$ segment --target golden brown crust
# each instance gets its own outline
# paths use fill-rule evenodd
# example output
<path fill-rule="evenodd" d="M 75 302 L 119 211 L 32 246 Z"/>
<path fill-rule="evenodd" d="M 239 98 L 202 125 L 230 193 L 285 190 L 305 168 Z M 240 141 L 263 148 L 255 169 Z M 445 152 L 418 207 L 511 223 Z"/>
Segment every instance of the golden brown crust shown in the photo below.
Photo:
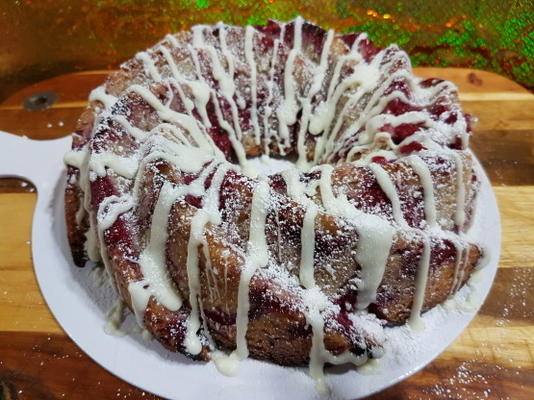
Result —
<path fill-rule="evenodd" d="M 76 214 L 81 206 L 81 195 L 79 187 L 74 185 L 68 184 L 64 194 L 66 224 L 67 230 L 67 237 L 70 247 L 73 259 L 75 264 L 81 267 L 85 264 L 86 258 L 84 246 L 85 240 L 85 233 L 88 229 L 87 224 L 87 220 L 84 216 L 83 220 L 79 225 L 76 220 Z"/>
<path fill-rule="evenodd" d="M 415 292 L 416 264 L 407 264 L 403 257 L 410 257 L 414 255 L 409 253 L 413 247 L 413 243 L 408 247 L 400 246 L 400 242 L 396 242 L 392 250 L 393 254 L 390 259 L 381 284 L 378 290 L 376 302 L 370 306 L 370 311 L 374 312 L 378 317 L 387 321 L 391 325 L 398 325 L 406 322 L 410 315 Z M 452 288 L 453 284 L 461 288 L 468 280 L 481 257 L 481 249 L 477 246 L 472 244 L 468 247 L 469 257 L 457 266 L 455 258 L 449 257 L 437 267 L 430 269 L 422 310 L 424 312 L 446 301 L 455 292 Z M 456 282 L 455 271 L 459 272 L 460 282 Z"/>

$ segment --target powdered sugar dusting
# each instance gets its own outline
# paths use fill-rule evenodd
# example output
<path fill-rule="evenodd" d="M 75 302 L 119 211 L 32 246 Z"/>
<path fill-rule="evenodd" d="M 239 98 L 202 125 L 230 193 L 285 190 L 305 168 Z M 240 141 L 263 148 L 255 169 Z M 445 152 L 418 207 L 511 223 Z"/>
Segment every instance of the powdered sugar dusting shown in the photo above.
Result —
<path fill-rule="evenodd" d="M 484 251 L 463 234 L 468 229 L 479 183 L 466 150 L 469 125 L 456 100 L 456 89 L 447 82 L 414 79 L 407 55 L 395 46 L 377 50 L 362 34 L 349 38 L 324 31 L 298 18 L 288 24 L 273 23 L 264 29 L 201 25 L 167 38 L 122 66 L 119 75 L 91 93 L 91 107 L 97 122 L 65 157 L 70 166 L 69 189 L 75 190 L 80 207 L 75 223 L 82 230 L 87 228 L 87 255 L 96 262 L 101 258 L 137 319 L 168 346 L 203 359 L 222 342 L 224 347 L 237 346 L 237 359 L 249 354 L 247 332 L 264 316 L 283 309 L 308 342 L 311 375 L 321 380 L 323 364 L 363 363 L 368 357 L 379 357 L 391 343 L 393 355 L 396 347 L 394 334 L 384 344 L 383 320 L 402 324 L 410 313 L 414 325 L 428 304 L 426 287 L 440 283 L 436 270 L 455 264 L 453 282 L 441 282 L 451 288 L 437 293 L 456 293 Z M 283 363 L 303 363 L 309 356 L 297 353 Z M 277 63 L 266 63 L 258 55 L 271 52 Z M 396 294 L 397 283 L 408 285 L 407 296 Z M 458 308 L 467 311 L 476 298 L 466 298 Z M 278 156 L 298 159 L 299 170 Z M 401 336 L 414 334 L 404 326 L 396 330 Z M 277 359 L 276 349 L 271 353 L 256 356 Z M 326 345 L 341 342 L 335 353 Z"/>

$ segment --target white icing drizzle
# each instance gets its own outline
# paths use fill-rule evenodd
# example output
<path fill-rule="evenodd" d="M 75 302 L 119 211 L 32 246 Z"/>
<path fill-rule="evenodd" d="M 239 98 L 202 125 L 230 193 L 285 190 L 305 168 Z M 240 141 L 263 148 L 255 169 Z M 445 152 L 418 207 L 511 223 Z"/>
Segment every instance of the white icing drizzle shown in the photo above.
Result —
<path fill-rule="evenodd" d="M 233 352 L 228 355 L 221 351 L 215 350 L 212 354 L 212 359 L 218 371 L 224 375 L 229 376 L 235 376 L 237 373 L 239 368 L 240 360 L 236 352 Z"/>
<path fill-rule="evenodd" d="M 111 227 L 120 215 L 125 213 L 134 207 L 134 201 L 131 196 L 127 195 L 120 197 L 115 195 L 111 195 L 104 199 L 99 205 L 96 215 L 96 226 L 87 232 L 94 232 L 86 237 L 88 238 L 86 244 L 93 247 L 88 248 L 88 254 L 91 260 L 101 259 L 104 265 L 107 274 L 110 278 L 112 285 L 116 288 L 108 255 L 107 246 L 105 242 L 105 230 Z M 98 254 L 90 254 L 89 252 L 98 252 Z M 93 227 L 95 223 L 93 220 Z"/>
<path fill-rule="evenodd" d="M 85 235 L 86 236 L 86 240 L 84 244 L 84 249 L 88 256 L 89 260 L 96 262 L 102 260 L 100 250 L 98 243 L 98 239 L 97 232 L 94 226 L 93 218 L 90 216 L 89 221 L 90 219 L 90 227 L 87 231 Z"/>
<path fill-rule="evenodd" d="M 129 283 L 128 288 L 129 296 L 130 294 L 131 305 L 138 324 L 142 327 L 144 324 L 144 317 L 145 311 L 152 293 L 148 288 L 148 285 L 144 279 L 139 281 L 133 281 Z"/>
<path fill-rule="evenodd" d="M 379 164 L 375 163 L 370 163 L 368 166 L 373 173 L 379 185 L 386 195 L 390 201 L 392 206 L 393 215 L 396 222 L 402 226 L 406 228 L 408 226 L 405 220 L 404 215 L 401 209 L 400 201 L 397 190 L 390 176 Z"/>
<path fill-rule="evenodd" d="M 246 260 L 241 272 L 238 293 L 238 302 L 236 320 L 236 354 L 241 359 L 247 358 L 249 353 L 247 345 L 246 336 L 248 322 L 248 313 L 250 308 L 249 297 L 249 287 L 250 281 L 256 271 L 266 265 L 269 259 L 269 256 L 265 233 L 265 225 L 268 209 L 269 191 L 270 191 L 268 183 L 264 180 L 260 180 L 254 189 L 252 199 L 251 208 L 249 241 Z"/>
<path fill-rule="evenodd" d="M 315 220 L 318 210 L 314 203 L 312 203 L 307 206 L 304 218 L 301 236 L 301 263 L 299 273 L 299 277 L 302 285 L 307 288 L 311 287 L 315 284 L 314 275 L 314 258 L 315 236 Z"/>
<path fill-rule="evenodd" d="M 302 285 L 306 288 L 310 288 L 315 285 L 314 274 L 314 258 L 315 236 L 315 218 L 318 212 L 318 208 L 316 204 L 306 196 L 305 191 L 306 187 L 300 180 L 299 173 L 294 167 L 283 172 L 282 175 L 286 183 L 289 196 L 306 207 L 301 234 L 301 261 L 299 273 L 299 278 Z"/>
<path fill-rule="evenodd" d="M 326 100 L 322 101 L 315 110 L 314 114 L 310 118 L 309 130 L 311 134 L 318 135 L 326 129 L 333 117 L 331 115 L 333 111 L 333 107 L 331 104 L 331 99 L 343 66 L 347 60 L 353 59 L 352 56 L 340 56 L 335 65 L 333 75 L 329 85 Z"/>
<path fill-rule="evenodd" d="M 181 307 L 182 301 L 173 284 L 167 271 L 165 258 L 167 254 L 165 250 L 168 237 L 168 217 L 172 207 L 178 197 L 184 192 L 180 187 L 173 186 L 170 182 L 165 182 L 162 187 L 153 214 L 149 241 L 145 249 L 141 254 L 139 258 L 139 262 L 145 283 L 149 285 L 147 289 L 155 296 L 162 305 L 171 310 L 177 310 Z"/>
<path fill-rule="evenodd" d="M 176 82 L 175 86 L 181 99 L 189 114 L 191 117 L 193 108 L 197 110 L 202 119 L 202 123 L 208 128 L 211 128 L 211 123 L 208 117 L 206 107 L 210 99 L 211 91 L 208 85 L 202 81 L 194 81 L 186 79 L 184 75 L 181 74 L 169 50 L 165 46 L 161 46 L 161 50 L 168 64 Z M 191 90 L 194 97 L 193 102 L 186 96 L 181 86 L 182 84 L 190 87 Z"/>
<path fill-rule="evenodd" d="M 334 93 L 334 107 L 345 92 L 356 85 L 358 86 L 358 90 L 350 96 L 339 115 L 333 128 L 324 134 L 322 142 L 324 144 L 323 151 L 323 155 L 329 159 L 329 156 L 334 153 L 337 140 L 337 146 L 344 142 L 340 138 L 339 132 L 343 123 L 346 121 L 345 116 L 360 99 L 364 94 L 368 92 L 379 79 L 379 73 L 375 65 L 364 64 L 360 62 L 355 69 L 353 73 L 347 78 L 343 80 Z M 335 109 L 329 113 L 330 117 L 334 116 Z M 343 133 L 342 137 L 346 137 L 346 133 Z"/>
<path fill-rule="evenodd" d="M 247 166 L 246 158 L 243 147 L 240 141 L 243 136 L 238 118 L 237 106 L 234 99 L 235 87 L 233 76 L 234 74 L 233 67 L 230 68 L 228 74 L 224 69 L 217 54 L 217 50 L 211 45 L 205 42 L 204 37 L 205 26 L 200 25 L 192 28 L 193 34 L 193 47 L 204 50 L 210 55 L 213 76 L 218 82 L 220 86 L 220 90 L 226 100 L 230 106 L 233 122 L 233 127 L 224 121 L 220 112 L 220 105 L 217 113 L 217 117 L 222 126 L 231 133 L 230 136 L 234 150 L 235 150 L 242 167 L 246 170 Z M 220 37 L 223 41 L 226 26 L 222 25 Z M 226 57 L 230 66 L 232 66 L 232 55 Z M 201 76 L 200 71 L 197 75 Z"/>
<path fill-rule="evenodd" d="M 325 349 L 324 342 L 324 319 L 321 312 L 328 307 L 329 303 L 326 297 L 317 286 L 313 279 L 309 286 L 305 286 L 307 290 L 304 291 L 303 300 L 307 306 L 306 317 L 307 323 L 312 327 L 312 343 L 310 351 L 309 372 L 310 376 L 317 381 L 317 386 L 320 390 L 325 386 L 324 375 L 324 365 L 326 361 L 330 359 L 331 354 Z"/>
<path fill-rule="evenodd" d="M 305 196 L 305 185 L 300 182 L 299 174 L 295 168 L 283 171 L 283 176 L 287 186 L 289 196 L 302 204 L 306 205 L 306 209 L 301 232 L 301 259 L 299 273 L 299 278 L 302 285 L 306 289 L 303 294 L 303 301 L 306 306 L 305 314 L 307 323 L 312 327 L 312 344 L 310 350 L 309 373 L 312 378 L 316 380 L 318 388 L 324 389 L 325 385 L 324 378 L 324 366 L 329 354 L 325 348 L 324 343 L 324 319 L 321 313 L 328 307 L 329 303 L 327 298 L 316 284 L 314 276 L 315 219 L 318 212 L 318 207 L 309 199 Z"/>
<path fill-rule="evenodd" d="M 403 159 L 408 163 L 414 171 L 419 177 L 424 193 L 425 218 L 430 228 L 434 228 L 436 225 L 436 208 L 434 192 L 434 187 L 431 173 L 426 163 L 421 158 L 416 155 L 411 155 Z"/>
<path fill-rule="evenodd" d="M 182 301 L 167 271 L 166 264 L 166 246 L 168 238 L 168 221 L 173 204 L 180 198 L 187 194 L 196 195 L 202 195 L 204 191 L 204 181 L 213 169 L 205 167 L 199 178 L 184 186 L 176 186 L 169 182 L 165 182 L 162 187 L 153 213 L 149 241 L 139 258 L 139 263 L 143 279 L 137 282 L 130 282 L 128 289 L 130 293 L 132 304 L 138 320 L 142 321 L 144 311 L 150 296 L 154 296 L 163 306 L 172 311 L 178 310 L 182 306 Z"/>
<path fill-rule="evenodd" d="M 458 291 L 461 288 L 464 277 L 467 264 L 469 260 L 470 253 L 470 249 L 469 245 L 463 244 L 461 248 L 461 256 L 455 266 L 455 270 L 454 275 L 453 284 L 451 287 L 450 295 L 452 295 Z"/>
<path fill-rule="evenodd" d="M 249 169 L 244 148 L 240 140 L 240 129 L 238 123 L 239 132 L 223 118 L 221 108 L 216 94 L 213 89 L 210 89 L 212 94 L 211 95 L 214 103 L 217 120 L 222 128 L 228 133 L 230 141 L 238 159 L 239 163 L 245 172 L 249 172 Z M 201 70 L 199 58 L 197 52 L 193 47 L 190 50 L 196 70 L 197 76 L 202 82 L 205 82 Z M 202 39 L 200 38 L 201 34 L 199 29 L 196 29 L 194 35 L 194 43 L 203 43 Z M 225 98 L 227 101 L 231 101 L 233 104 L 232 113 L 234 117 L 234 123 L 237 119 L 237 111 L 235 103 L 232 99 Z M 214 55 L 214 48 L 211 54 L 213 58 Z"/>
<path fill-rule="evenodd" d="M 295 58 L 297 57 L 297 49 L 292 49 L 288 55 L 284 71 L 284 97 L 281 105 L 277 110 L 277 115 L 279 122 L 279 134 L 280 140 L 279 145 L 281 154 L 285 156 L 285 151 L 289 146 L 289 140 L 290 140 L 288 127 L 296 122 L 296 118 L 298 110 L 295 89 L 296 86 L 293 74 Z"/>
<path fill-rule="evenodd" d="M 184 345 L 188 353 L 195 355 L 200 353 L 202 346 L 200 339 L 197 333 L 200 327 L 200 317 L 198 296 L 200 295 L 200 284 L 199 255 L 198 248 L 203 245 L 204 239 L 204 229 L 210 216 L 201 209 L 195 215 L 191 220 L 190 233 L 187 250 L 187 271 L 189 291 L 189 300 L 191 307 L 191 313 L 187 321 L 187 326 L 186 336 L 184 341 Z"/>
<path fill-rule="evenodd" d="M 358 294 L 357 305 L 358 309 L 364 309 L 376 299 L 376 291 L 382 279 L 389 256 L 394 230 L 392 226 L 382 218 L 374 215 L 364 213 L 356 209 L 352 203 L 348 201 L 345 195 L 337 197 L 333 194 L 331 179 L 333 167 L 329 165 L 322 165 L 321 170 L 320 189 L 322 202 L 327 212 L 344 217 L 349 217 L 356 226 L 358 231 L 358 250 L 356 254 L 356 260 L 361 268 L 361 282 L 358 288 Z"/>
<path fill-rule="evenodd" d="M 96 229 L 91 206 L 91 200 L 89 176 L 89 162 L 91 154 L 87 144 L 80 149 L 67 152 L 64 158 L 65 163 L 79 169 L 79 176 L 78 183 L 84 197 L 80 201 L 80 205 L 76 213 L 75 218 L 77 225 L 81 224 L 85 216 L 88 214 L 89 228 L 85 234 L 84 250 L 90 261 L 101 261 L 100 252 L 98 248 L 98 242 Z"/>
<path fill-rule="evenodd" d="M 259 127 L 257 111 L 257 78 L 256 65 L 254 57 L 253 46 L 253 42 L 255 29 L 251 26 L 247 26 L 245 29 L 245 56 L 250 67 L 250 86 L 252 102 L 251 109 L 251 121 L 254 129 L 255 139 L 256 144 L 260 146 L 261 140 L 261 133 Z"/>
<path fill-rule="evenodd" d="M 375 115 L 366 120 L 364 127 L 364 131 L 359 134 L 358 139 L 358 144 L 363 145 L 372 143 L 378 134 L 383 134 L 391 137 L 389 133 L 380 131 L 381 127 L 387 124 L 391 125 L 392 127 L 396 127 L 402 124 L 417 124 L 422 123 L 429 124 L 427 114 L 423 112 L 413 111 L 396 116 L 391 114 L 383 114 Z M 385 97 L 386 100 L 381 99 L 378 104 L 379 104 L 378 108 L 380 108 L 388 102 L 397 97 L 393 94 Z M 398 147 L 391 142 L 390 145 L 393 148 Z M 358 127 L 362 126 L 358 122 Z"/>
<path fill-rule="evenodd" d="M 216 25 L 219 30 L 219 36 L 221 51 L 225 58 L 228 65 L 228 76 L 233 77 L 235 72 L 234 57 L 229 50 L 227 44 L 227 39 L 226 41 L 227 33 L 229 27 L 221 22 Z M 234 85 L 232 93 L 235 92 L 235 86 L 233 82 L 226 85 Z M 230 93 L 231 89 L 227 92 Z"/>
<path fill-rule="evenodd" d="M 100 86 L 91 91 L 89 98 L 89 102 L 97 101 L 101 102 L 104 106 L 107 111 L 111 110 L 111 109 L 118 99 L 114 96 L 106 93 L 104 86 Z"/>
<path fill-rule="evenodd" d="M 301 51 L 302 43 L 302 26 L 304 21 L 302 17 L 301 16 L 297 16 L 294 21 L 294 43 L 293 48 L 298 51 L 300 52 Z"/>
<path fill-rule="evenodd" d="M 319 62 L 315 65 L 308 93 L 301 93 L 296 77 L 303 56 L 302 17 L 294 21 L 293 47 L 289 50 L 281 79 L 277 75 L 280 52 L 285 50 L 284 40 L 286 25 L 281 25 L 280 39 L 275 39 L 267 77 L 258 74 L 254 44 L 259 31 L 249 26 L 244 29 L 243 50 L 227 39 L 235 36 L 227 25 L 218 23 L 218 41 L 212 27 L 204 25 L 192 27 L 192 40 L 181 41 L 171 34 L 153 50 L 137 54 L 149 83 L 156 82 L 176 92 L 186 111 L 182 113 L 171 109 L 172 96 L 164 103 L 144 84 L 132 84 L 124 94 L 136 93 L 152 107 L 163 122 L 149 133 L 132 125 L 125 116 L 110 114 L 118 100 L 102 86 L 92 91 L 89 99 L 103 104 L 105 110 L 96 109 L 98 116 L 107 116 L 116 122 L 141 145 L 133 156 L 124 156 L 111 150 L 91 151 L 88 146 L 65 154 L 65 163 L 80 169 L 78 183 L 84 196 L 75 218 L 79 225 L 88 212 L 90 225 L 85 246 L 90 260 L 102 259 L 109 269 L 104 234 L 122 214 L 126 214 L 138 203 L 147 166 L 161 158 L 181 171 L 199 174 L 189 185 L 164 182 L 155 206 L 147 244 L 138 259 L 143 279 L 128 284 L 132 307 L 140 326 L 151 296 L 171 311 L 179 310 L 183 303 L 166 269 L 166 251 L 169 218 L 173 205 L 186 195 L 201 196 L 203 204 L 191 219 L 186 262 L 191 310 L 186 326 L 185 349 L 191 354 L 199 354 L 203 347 L 198 333 L 203 323 L 204 335 L 212 342 L 202 310 L 199 249 L 203 252 L 210 299 L 220 296 L 205 237 L 206 226 L 220 224 L 219 193 L 225 175 L 231 168 L 254 177 L 257 172 L 249 165 L 243 142 L 244 136 L 253 134 L 255 145 L 262 145 L 264 154 L 268 154 L 274 139 L 279 155 L 285 155 L 292 146 L 289 129 L 296 121 L 300 124 L 296 139 L 297 166 L 304 170 L 321 162 L 356 159 L 372 171 L 379 185 L 390 201 L 397 228 L 408 229 L 393 177 L 377 163 L 369 162 L 373 156 L 382 156 L 389 160 L 402 159 L 419 177 L 424 194 L 425 219 L 430 229 L 422 234 L 423 249 L 417 269 L 415 291 L 409 323 L 415 330 L 422 326 L 421 316 L 430 266 L 430 234 L 450 238 L 456 248 L 455 272 L 450 292 L 454 293 L 461 286 L 469 253 L 464 237 L 441 231 L 436 220 L 436 194 L 428 165 L 417 155 L 403 156 L 398 148 L 415 140 L 432 149 L 451 154 L 456 164 L 456 199 L 455 222 L 461 231 L 465 224 L 466 183 L 462 152 L 446 149 L 438 133 L 448 140 L 459 132 L 464 147 L 468 137 L 463 117 L 451 125 L 432 120 L 426 111 L 412 111 L 397 115 L 383 113 L 384 107 L 392 100 L 425 104 L 455 87 L 446 82 L 427 88 L 419 87 L 419 80 L 412 77 L 408 58 L 394 46 L 381 51 L 368 63 L 357 48 L 366 35 L 360 35 L 348 53 L 336 56 L 332 51 L 335 32 L 326 32 Z M 307 323 L 311 326 L 310 375 L 324 388 L 324 363 L 361 363 L 366 359 L 350 353 L 334 356 L 324 348 L 325 311 L 331 303 L 316 284 L 314 274 L 315 225 L 317 214 L 323 210 L 310 198 L 319 186 L 322 205 L 327 213 L 347 219 L 357 227 L 358 248 L 354 258 L 361 268 L 356 307 L 361 311 L 374 301 L 387 264 L 395 230 L 385 218 L 359 211 L 341 191 L 334 194 L 331 165 L 321 165 L 321 180 L 304 185 L 297 168 L 282 172 L 289 196 L 304 207 L 299 274 Z M 265 178 L 259 178 L 252 195 L 249 241 L 239 283 L 236 322 L 236 349 L 230 356 L 214 355 L 218 368 L 235 373 L 235 362 L 248 356 L 247 340 L 250 282 L 257 270 L 267 266 L 269 258 L 265 229 L 271 190 Z M 90 182 L 111 172 L 132 183 L 131 194 L 112 195 L 102 201 L 95 216 L 91 207 Z M 211 100 L 218 127 L 226 132 L 242 170 L 228 164 L 208 133 L 211 124 L 207 106 Z M 251 132 L 242 132 L 237 108 L 244 108 L 243 89 L 236 86 L 236 66 L 248 65 L 249 76 Z M 384 126 L 397 127 L 402 124 L 421 124 L 420 130 L 396 145 Z M 399 90 L 383 95 L 395 80 L 404 80 L 413 93 L 411 100 Z M 204 77 L 200 62 L 207 57 L 209 71 L 219 86 L 215 90 Z M 266 79 L 267 96 L 260 101 L 258 90 L 260 79 Z M 186 62 L 179 59 L 178 50 L 191 53 Z M 314 148 L 308 149 L 308 135 L 316 136 Z M 391 69 L 402 60 L 408 67 Z M 213 178 L 207 190 L 204 185 L 211 173 Z M 283 96 L 279 105 L 272 108 L 281 92 Z M 349 66 L 353 72 L 341 78 Z M 324 100 L 314 105 L 318 94 Z M 231 115 L 224 114 L 227 102 Z"/>
<path fill-rule="evenodd" d="M 310 201 L 306 196 L 305 193 L 306 186 L 300 180 L 300 176 L 299 171 L 294 168 L 290 168 L 282 171 L 282 176 L 287 186 L 288 195 L 293 199 L 301 203 L 305 204 Z"/>
<path fill-rule="evenodd" d="M 194 216 L 191 221 L 190 236 L 189 236 L 186 268 L 187 266 L 189 293 L 189 301 L 191 305 L 191 314 L 187 321 L 187 330 L 184 344 L 187 351 L 191 354 L 198 354 L 202 348 L 197 332 L 200 327 L 200 314 L 199 310 L 200 282 L 199 259 L 198 248 L 201 246 L 206 249 L 204 234 L 206 224 L 209 223 L 216 225 L 220 223 L 220 214 L 218 208 L 221 185 L 228 169 L 225 164 L 217 169 L 212 179 L 211 185 L 205 196 L 203 207 Z"/>
<path fill-rule="evenodd" d="M 294 76 L 295 59 L 301 51 L 302 33 L 302 26 L 303 20 L 301 17 L 297 17 L 294 22 L 294 40 L 293 47 L 290 51 L 287 58 L 284 70 L 284 97 L 281 106 L 277 109 L 277 114 L 279 122 L 279 134 L 280 138 L 284 143 L 280 142 L 281 155 L 285 155 L 285 149 L 290 148 L 289 137 L 289 131 L 288 127 L 295 123 L 299 107 L 297 103 L 296 82 Z"/>
<path fill-rule="evenodd" d="M 303 110 L 300 128 L 297 140 L 297 146 L 298 158 L 297 165 L 300 168 L 305 168 L 308 164 L 308 157 L 305 142 L 305 135 L 308 130 L 311 116 L 311 102 L 313 98 L 320 90 L 324 80 L 328 65 L 328 60 L 332 43 L 334 36 L 334 31 L 329 29 L 322 49 L 320 62 L 315 71 L 312 84 L 307 97 L 306 98 L 303 103 Z"/>
<path fill-rule="evenodd" d="M 379 79 L 379 74 L 377 68 L 379 60 L 375 59 L 371 64 L 366 64 L 358 53 L 351 53 L 339 58 L 338 62 L 334 70 L 334 75 L 329 90 L 327 100 L 321 104 L 319 109 L 315 116 L 316 119 L 312 133 L 318 134 L 324 132 L 318 140 L 317 146 L 315 150 L 314 159 L 316 163 L 322 160 L 327 160 L 333 152 L 336 142 L 340 145 L 344 142 L 340 138 L 338 133 L 342 125 L 346 120 L 345 116 L 366 92 L 370 91 L 373 86 Z M 336 86 L 332 85 L 332 82 L 337 82 L 342 68 L 346 62 L 352 62 L 355 66 L 353 73 L 344 79 Z M 349 98 L 345 103 L 342 110 L 339 114 L 333 127 L 332 126 L 333 120 L 336 115 L 337 105 L 342 96 L 347 96 L 348 94 Z M 349 130 L 359 122 L 365 112 L 362 112 L 359 119 L 347 130 Z M 358 90 L 351 92 L 355 86 Z M 347 136 L 344 132 L 343 137 Z"/>
<path fill-rule="evenodd" d="M 106 176 L 106 168 L 110 168 L 117 174 L 126 178 L 131 179 L 135 176 L 138 166 L 138 160 L 134 157 L 123 157 L 109 152 L 95 153 L 93 151 L 89 164 L 89 170 L 95 172 L 97 176 L 101 177 Z"/>
<path fill-rule="evenodd" d="M 107 230 L 108 228 L 112 226 L 120 214 L 122 214 L 128 211 L 133 208 L 135 204 L 132 197 L 128 195 L 121 197 L 115 195 L 111 195 L 103 200 L 100 205 L 97 215 L 97 220 L 99 229 L 103 231 Z"/>
<path fill-rule="evenodd" d="M 122 125 L 122 126 L 126 131 L 127 132 L 137 140 L 141 141 L 142 142 L 147 139 L 147 132 L 140 129 L 134 126 L 129 122 L 125 116 L 121 115 L 113 115 L 113 119 L 117 122 Z"/>
<path fill-rule="evenodd" d="M 88 152 L 87 147 L 83 147 L 82 149 L 78 150 L 72 150 L 67 152 L 64 156 L 64 160 L 65 164 L 81 169 L 85 162 L 87 157 Z"/>
<path fill-rule="evenodd" d="M 209 28 L 204 25 L 198 25 L 193 27 L 192 26 L 193 38 L 192 44 L 195 49 L 202 49 L 209 53 L 212 64 L 211 64 L 213 76 L 219 83 L 221 91 L 226 97 L 232 97 L 235 90 L 235 85 L 232 78 L 226 72 L 223 67 L 217 54 L 216 49 L 212 46 L 207 44 L 204 39 L 204 31 Z"/>
<path fill-rule="evenodd" d="M 159 117 L 163 120 L 176 123 L 180 126 L 183 126 L 192 137 L 198 146 L 210 147 L 215 152 L 222 156 L 219 149 L 214 144 L 210 136 L 203 132 L 197 120 L 185 114 L 179 113 L 170 109 L 168 106 L 163 105 L 155 95 L 147 89 L 139 85 L 131 85 L 128 90 L 136 93 L 140 96 L 157 111 Z"/>
<path fill-rule="evenodd" d="M 162 78 L 155 65 L 154 59 L 146 52 L 143 51 L 136 54 L 135 58 L 141 61 L 142 62 L 146 72 L 155 82 L 159 82 L 163 79 Z"/>
<path fill-rule="evenodd" d="M 86 211 L 83 205 L 84 204 L 80 204 L 77 211 L 76 210 L 75 219 L 76 224 L 80 225 L 82 222 L 86 214 Z"/>
<path fill-rule="evenodd" d="M 414 298 L 408 323 L 414 330 L 421 330 L 424 328 L 424 324 L 420 316 L 424 301 L 429 271 L 431 251 L 430 239 L 425 233 L 422 238 L 423 244 L 423 250 L 419 262 L 416 275 L 415 290 Z"/>
<path fill-rule="evenodd" d="M 270 149 L 270 145 L 272 141 L 273 129 L 271 129 L 269 122 L 269 118 L 271 117 L 273 109 L 270 105 L 273 98 L 273 94 L 274 76 L 277 65 L 278 54 L 278 50 L 280 45 L 280 39 L 275 39 L 273 43 L 273 55 L 271 61 L 270 67 L 269 78 L 267 82 L 268 94 L 265 103 L 266 104 L 263 121 L 264 143 L 264 154 L 269 156 Z"/>
<path fill-rule="evenodd" d="M 464 173 L 464 165 L 462 157 L 457 151 L 451 151 L 456 163 L 457 184 L 456 191 L 456 201 L 455 222 L 459 229 L 462 230 L 465 223 L 465 204 L 466 190 L 465 186 Z"/>
<path fill-rule="evenodd" d="M 315 285 L 314 272 L 314 258 L 315 236 L 315 218 L 318 212 L 318 208 L 316 204 L 306 196 L 305 191 L 306 187 L 300 180 L 299 173 L 294 167 L 283 172 L 282 175 L 286 183 L 289 196 L 306 207 L 301 234 L 301 260 L 299 274 L 299 278 L 302 285 L 306 288 L 310 288 Z"/>

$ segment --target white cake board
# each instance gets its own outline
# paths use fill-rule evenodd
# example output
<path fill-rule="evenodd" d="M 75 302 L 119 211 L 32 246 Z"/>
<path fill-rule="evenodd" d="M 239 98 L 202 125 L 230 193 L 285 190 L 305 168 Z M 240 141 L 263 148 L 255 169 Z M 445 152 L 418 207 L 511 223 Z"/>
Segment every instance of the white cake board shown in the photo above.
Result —
<path fill-rule="evenodd" d="M 63 155 L 70 147 L 71 137 L 48 141 L 38 141 L 0 132 L 0 177 L 18 177 L 28 180 L 36 186 L 38 197 L 32 228 L 32 252 L 34 268 L 42 294 L 56 319 L 73 341 L 94 360 L 113 374 L 142 389 L 170 399 L 213 398 L 233 400 L 254 398 L 258 400 L 280 398 L 299 400 L 322 398 L 305 368 L 289 368 L 250 359 L 243 361 L 237 376 L 229 377 L 220 374 L 213 363 L 194 362 L 181 355 L 168 352 L 155 341 L 145 340 L 139 332 L 120 337 L 106 334 L 103 329 L 106 322 L 106 314 L 113 303 L 115 295 L 108 286 L 96 283 L 90 268 L 77 268 L 73 264 L 66 236 L 63 195 L 65 176 Z M 393 328 L 388 332 L 389 341 L 386 345 L 386 354 L 375 368 L 359 371 L 351 367 L 340 367 L 328 370 L 328 381 L 332 389 L 328 397 L 338 399 L 352 399 L 364 397 L 399 382 L 422 368 L 435 358 L 455 340 L 474 317 L 489 291 L 497 269 L 500 249 L 500 222 L 496 200 L 488 179 L 477 164 L 482 182 L 474 224 L 469 234 L 490 250 L 490 259 L 477 281 L 463 288 L 459 297 L 468 299 L 469 307 L 461 307 L 465 311 L 449 310 L 439 306 L 422 316 L 427 329 L 416 333 L 405 327 Z M 129 316 L 125 322 L 126 327 L 135 325 L 133 316 Z M 465 300 L 458 300 L 465 306 Z"/>

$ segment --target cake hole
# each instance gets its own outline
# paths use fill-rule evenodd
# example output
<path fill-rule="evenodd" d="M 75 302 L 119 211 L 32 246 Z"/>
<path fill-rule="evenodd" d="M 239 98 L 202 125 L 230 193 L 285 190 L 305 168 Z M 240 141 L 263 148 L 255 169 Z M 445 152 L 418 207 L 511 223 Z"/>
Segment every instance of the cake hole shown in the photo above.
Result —
<path fill-rule="evenodd" d="M 294 168 L 296 163 L 297 158 L 296 155 L 287 156 L 283 157 L 279 156 L 274 156 L 260 155 L 262 156 L 248 158 L 247 162 L 252 169 L 259 175 L 264 175 L 268 176 L 276 174 L 288 169 Z"/>

